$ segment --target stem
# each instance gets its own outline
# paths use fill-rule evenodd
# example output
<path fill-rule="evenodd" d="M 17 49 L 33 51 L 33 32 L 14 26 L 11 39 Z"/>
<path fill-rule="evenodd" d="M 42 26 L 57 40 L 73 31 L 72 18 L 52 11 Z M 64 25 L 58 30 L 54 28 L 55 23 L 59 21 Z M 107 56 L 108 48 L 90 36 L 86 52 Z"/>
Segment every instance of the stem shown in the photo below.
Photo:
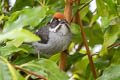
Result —
<path fill-rule="evenodd" d="M 66 69 L 66 64 L 68 52 L 64 51 L 61 53 L 59 65 L 59 68 L 63 71 L 67 70 Z"/>
<path fill-rule="evenodd" d="M 95 80 L 96 80 L 97 76 L 93 62 L 90 50 L 89 49 L 88 43 L 86 37 L 84 29 L 83 24 L 80 18 L 80 10 L 82 9 L 90 3 L 89 1 L 88 3 L 84 5 L 81 9 L 78 9 L 74 17 L 73 18 L 73 22 L 78 23 L 76 24 L 80 25 L 82 38 L 83 38 L 83 42 L 86 48 L 88 57 L 91 67 L 93 74 Z M 79 0 L 74 3 L 78 4 L 80 3 L 80 0 Z"/>
<path fill-rule="evenodd" d="M 89 49 L 88 42 L 87 41 L 83 26 L 81 19 L 80 19 L 80 15 L 78 14 L 79 15 L 79 24 L 81 29 L 81 35 L 82 35 L 83 41 L 86 48 L 89 60 L 93 74 L 93 75 L 95 79 L 97 78 L 97 74 L 96 73 L 92 58 L 91 53 Z M 79 12 L 78 12 L 79 13 Z"/>
<path fill-rule="evenodd" d="M 109 50 L 115 47 L 120 46 L 120 43 L 115 43 L 117 44 L 114 44 L 108 47 L 107 50 Z"/>
<path fill-rule="evenodd" d="M 48 80 L 46 78 L 40 75 L 30 71 L 22 68 L 18 66 L 12 65 L 15 69 L 18 69 L 22 71 L 33 75 L 41 79 L 46 80 Z"/>
<path fill-rule="evenodd" d="M 66 19 L 68 22 L 69 24 L 71 22 L 72 10 L 72 0 L 66 0 L 65 11 L 64 9 L 64 14 L 66 18 Z M 59 66 L 60 70 L 65 71 L 66 67 L 67 56 L 68 54 L 68 50 L 66 50 L 62 52 L 60 57 Z"/>

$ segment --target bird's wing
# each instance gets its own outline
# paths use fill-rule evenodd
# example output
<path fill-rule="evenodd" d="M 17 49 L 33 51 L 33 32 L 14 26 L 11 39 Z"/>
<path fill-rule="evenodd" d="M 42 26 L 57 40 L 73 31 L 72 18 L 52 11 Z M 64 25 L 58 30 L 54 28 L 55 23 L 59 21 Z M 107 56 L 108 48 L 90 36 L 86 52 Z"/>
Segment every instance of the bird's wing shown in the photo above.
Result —
<path fill-rule="evenodd" d="M 40 43 L 42 43 L 47 44 L 49 37 L 49 29 L 46 25 L 46 27 L 41 28 L 36 31 L 35 34 L 39 36 L 41 39 Z"/>

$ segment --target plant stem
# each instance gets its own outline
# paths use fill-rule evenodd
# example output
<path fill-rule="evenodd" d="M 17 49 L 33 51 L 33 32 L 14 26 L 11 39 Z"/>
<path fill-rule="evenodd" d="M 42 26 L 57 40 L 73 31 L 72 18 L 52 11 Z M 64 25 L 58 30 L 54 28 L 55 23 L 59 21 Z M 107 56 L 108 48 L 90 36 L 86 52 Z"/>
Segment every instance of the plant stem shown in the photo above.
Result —
<path fill-rule="evenodd" d="M 93 74 L 95 80 L 97 77 L 97 76 L 93 62 L 90 50 L 89 49 L 88 43 L 86 37 L 84 30 L 84 28 L 82 22 L 80 18 L 79 12 L 78 11 L 79 20 L 79 24 L 81 29 L 81 33 L 83 40 L 84 44 L 86 48 L 89 60 Z"/>
<path fill-rule="evenodd" d="M 120 43 L 117 43 L 112 45 L 108 47 L 107 46 L 107 50 L 109 50 L 115 47 L 120 46 Z"/>
<path fill-rule="evenodd" d="M 95 80 L 96 80 L 97 76 L 93 62 L 90 50 L 89 49 L 88 43 L 86 37 L 84 29 L 83 24 L 80 17 L 80 10 L 82 9 L 90 3 L 91 2 L 89 2 L 85 4 L 82 8 L 78 9 L 74 17 L 73 16 L 73 21 L 79 25 L 80 25 L 82 38 L 83 38 L 83 42 L 87 51 L 88 58 L 90 63 L 93 74 Z M 80 0 L 78 0 L 74 3 L 79 4 L 80 2 Z"/>
<path fill-rule="evenodd" d="M 41 79 L 46 80 L 48 80 L 46 78 L 40 75 L 30 71 L 22 68 L 18 66 L 12 65 L 15 69 L 18 69 L 22 71 L 33 75 Z"/>

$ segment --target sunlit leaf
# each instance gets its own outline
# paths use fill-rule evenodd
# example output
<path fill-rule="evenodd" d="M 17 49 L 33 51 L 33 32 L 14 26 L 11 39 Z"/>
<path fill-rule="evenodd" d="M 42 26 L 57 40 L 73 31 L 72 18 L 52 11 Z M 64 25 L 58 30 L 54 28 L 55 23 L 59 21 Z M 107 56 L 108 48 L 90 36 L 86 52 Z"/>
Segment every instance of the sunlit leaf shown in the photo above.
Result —
<path fill-rule="evenodd" d="M 109 29 L 105 32 L 104 37 L 104 41 L 102 49 L 101 54 L 102 55 L 106 53 L 107 53 L 107 47 L 113 44 L 118 38 L 120 34 L 120 24 L 117 24 L 117 25 L 109 27 Z"/>
<path fill-rule="evenodd" d="M 0 42 L 4 41 L 4 40 L 8 39 L 13 40 L 11 39 L 21 40 L 25 42 L 38 41 L 41 39 L 34 34 L 25 29 L 15 29 L 6 33 L 0 34 Z"/>
<path fill-rule="evenodd" d="M 10 31 L 14 29 L 20 29 L 24 27 L 25 26 L 29 25 L 33 27 L 37 26 L 45 17 L 46 15 L 46 13 L 48 9 L 45 5 L 44 7 L 40 7 L 30 8 L 24 9 L 24 10 L 13 13 L 9 19 L 7 23 L 6 21 L 3 31 L 4 33 Z"/>
<path fill-rule="evenodd" d="M 38 59 L 40 60 L 35 60 L 25 64 L 21 65 L 22 67 L 30 70 L 37 73 L 39 72 L 39 74 L 44 76 L 49 80 L 67 80 L 68 78 L 68 77 L 65 73 L 60 71 L 57 66 L 56 63 L 50 60 L 44 59 Z"/>
<path fill-rule="evenodd" d="M 23 80 L 25 79 L 21 76 L 22 75 L 18 73 L 6 59 L 0 56 L 0 80 Z"/>

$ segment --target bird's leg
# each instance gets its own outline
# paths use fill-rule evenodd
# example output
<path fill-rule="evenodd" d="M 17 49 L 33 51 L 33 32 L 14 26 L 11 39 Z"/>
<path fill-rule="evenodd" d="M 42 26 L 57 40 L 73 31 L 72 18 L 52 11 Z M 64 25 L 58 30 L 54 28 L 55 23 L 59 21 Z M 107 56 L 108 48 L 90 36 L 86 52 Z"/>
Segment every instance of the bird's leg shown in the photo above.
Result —
<path fill-rule="evenodd" d="M 38 51 L 38 59 L 40 59 L 40 51 Z"/>

